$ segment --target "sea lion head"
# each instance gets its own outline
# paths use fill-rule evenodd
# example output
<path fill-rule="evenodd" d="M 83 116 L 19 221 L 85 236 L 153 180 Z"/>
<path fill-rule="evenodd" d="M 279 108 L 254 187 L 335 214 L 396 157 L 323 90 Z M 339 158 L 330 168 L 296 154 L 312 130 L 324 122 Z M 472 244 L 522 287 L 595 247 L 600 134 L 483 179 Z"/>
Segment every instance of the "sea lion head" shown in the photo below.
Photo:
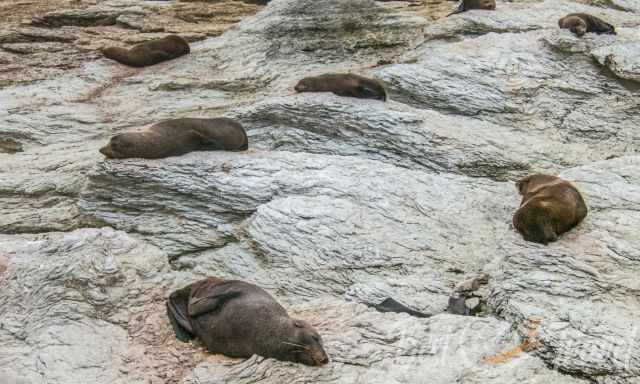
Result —
<path fill-rule="evenodd" d="M 557 241 L 558 237 L 554 226 L 548 217 L 549 213 L 544 207 L 534 203 L 529 206 L 525 206 L 520 208 L 513 217 L 513 226 L 523 237 L 526 241 L 546 244 Z"/>
<path fill-rule="evenodd" d="M 328 363 L 329 359 L 323 347 L 322 339 L 316 330 L 308 323 L 304 321 L 296 319 L 291 319 L 292 331 L 289 339 L 283 342 L 287 356 L 287 360 L 298 362 L 312 366 L 321 366 Z"/>
<path fill-rule="evenodd" d="M 317 87 L 315 84 L 315 78 L 310 77 L 302 79 L 298 82 L 294 88 L 297 92 L 308 92 L 317 89 Z"/>
<path fill-rule="evenodd" d="M 581 17 L 573 15 L 571 15 L 560 19 L 559 23 L 560 27 L 568 29 L 579 37 L 583 36 L 587 31 L 587 25 L 585 21 Z"/>
<path fill-rule="evenodd" d="M 176 49 L 176 53 L 181 54 L 186 54 L 190 53 L 190 49 L 189 45 L 185 39 L 177 35 L 169 35 L 164 38 L 164 40 L 165 40 L 172 43 Z"/>
<path fill-rule="evenodd" d="M 130 152 L 131 154 L 133 148 L 135 148 L 136 144 L 135 138 L 138 136 L 134 133 L 124 133 L 112 137 L 108 144 L 99 150 L 105 157 L 112 159 L 117 159 L 130 157 Z"/>
<path fill-rule="evenodd" d="M 496 4 L 495 0 L 479 0 L 478 3 L 478 8 L 480 9 L 491 10 L 495 10 L 496 8 Z"/>

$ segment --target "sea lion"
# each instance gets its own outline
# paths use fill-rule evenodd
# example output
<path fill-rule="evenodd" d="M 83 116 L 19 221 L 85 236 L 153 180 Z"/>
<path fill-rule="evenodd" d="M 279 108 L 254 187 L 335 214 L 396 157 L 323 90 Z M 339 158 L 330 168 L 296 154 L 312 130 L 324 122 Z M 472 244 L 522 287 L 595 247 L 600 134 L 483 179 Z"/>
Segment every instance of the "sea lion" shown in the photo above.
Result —
<path fill-rule="evenodd" d="M 385 102 L 388 97 L 383 86 L 379 81 L 354 74 L 325 74 L 317 76 L 304 78 L 298 82 L 294 89 L 298 92 L 331 92 L 337 95 L 341 96 L 380 100 Z"/>
<path fill-rule="evenodd" d="M 513 225 L 523 236 L 525 240 L 545 244 L 556 241 L 559 235 L 570 230 L 582 221 L 587 216 L 587 207 L 579 191 L 568 182 L 558 177 L 540 174 L 536 174 L 522 179 L 515 184 L 518 190 L 523 197 L 519 208 L 513 216 Z"/>
<path fill-rule="evenodd" d="M 385 313 L 389 312 L 398 313 L 406 313 L 412 316 L 423 318 L 431 317 L 431 315 L 416 311 L 400 303 L 392 298 L 387 298 L 379 304 L 375 305 L 368 305 L 379 311 Z"/>
<path fill-rule="evenodd" d="M 248 139 L 242 125 L 232 119 L 224 118 L 205 119 L 199 118 L 181 118 L 167 121 L 156 124 L 143 131 L 122 133 L 112 137 L 107 145 L 100 149 L 101 153 L 108 158 L 114 158 L 118 159 L 135 157 L 140 158 L 154 159 L 182 155 L 192 151 L 224 150 L 229 151 L 248 150 Z"/>
<path fill-rule="evenodd" d="M 448 17 L 452 15 L 474 9 L 487 10 L 496 10 L 496 4 L 495 0 L 463 0 L 455 11 L 446 16 Z"/>
<path fill-rule="evenodd" d="M 185 342 L 195 337 L 203 341 L 209 351 L 232 357 L 249 357 L 255 354 L 265 357 L 317 366 L 326 364 L 330 361 L 323 347 L 321 337 L 313 327 L 304 321 L 290 318 L 285 309 L 267 292 L 255 285 L 237 280 L 225 280 L 213 277 L 209 277 L 189 285 L 172 293 L 169 297 L 167 304 L 168 316 L 178 339 Z"/>
<path fill-rule="evenodd" d="M 152 65 L 190 53 L 190 48 L 188 44 L 182 37 L 175 35 L 170 35 L 163 38 L 146 42 L 136 45 L 130 49 L 115 47 L 110 47 L 100 50 L 106 58 L 112 59 L 126 65 L 134 67 L 143 67 Z"/>
<path fill-rule="evenodd" d="M 583 13 L 573 13 L 559 19 L 558 23 L 560 28 L 568 29 L 575 34 L 580 37 L 586 33 L 591 32 L 598 34 L 616 34 L 614 26 L 605 22 L 603 20 L 591 15 Z"/>

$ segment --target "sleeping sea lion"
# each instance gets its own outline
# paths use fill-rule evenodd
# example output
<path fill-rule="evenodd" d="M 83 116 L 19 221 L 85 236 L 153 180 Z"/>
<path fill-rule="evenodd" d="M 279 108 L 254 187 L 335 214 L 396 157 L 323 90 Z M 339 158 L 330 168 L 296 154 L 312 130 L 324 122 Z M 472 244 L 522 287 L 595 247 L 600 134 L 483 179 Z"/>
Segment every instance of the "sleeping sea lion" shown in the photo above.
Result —
<path fill-rule="evenodd" d="M 189 53 L 190 49 L 189 45 L 182 37 L 175 35 L 170 35 L 163 38 L 150 41 L 136 45 L 130 49 L 115 47 L 104 48 L 101 51 L 105 57 L 112 59 L 126 65 L 134 67 L 143 67 L 153 65 L 163 61 L 170 60 Z"/>
<path fill-rule="evenodd" d="M 138 132 L 131 132 L 119 134 L 111 138 L 110 142 L 99 151 L 108 158 L 114 158 L 118 159 L 135 157 L 140 158 L 155 159 L 181 155 L 194 151 L 224 150 L 229 151 L 240 151 L 248 149 L 248 139 L 242 125 L 232 119 L 224 118 L 205 119 L 199 118 L 182 118 L 162 122 L 154 125 L 145 130 Z"/>
<path fill-rule="evenodd" d="M 495 0 L 463 0 L 455 11 L 446 16 L 448 17 L 452 15 L 474 9 L 487 10 L 496 10 L 496 4 Z"/>
<path fill-rule="evenodd" d="M 559 235 L 570 230 L 582 221 L 587 216 L 587 207 L 579 191 L 568 182 L 558 177 L 540 174 L 536 174 L 522 179 L 515 184 L 518 190 L 523 197 L 519 208 L 513 216 L 513 225 L 523 236 L 525 240 L 545 244 L 556 241 Z"/>
<path fill-rule="evenodd" d="M 337 95 L 341 96 L 380 100 L 386 101 L 387 95 L 383 86 L 379 81 L 354 74 L 325 74 L 317 76 L 304 78 L 298 82 L 294 89 L 298 92 L 331 92 Z"/>
<path fill-rule="evenodd" d="M 196 337 L 203 341 L 209 351 L 232 357 L 249 357 L 255 354 L 265 357 L 317 366 L 326 364 L 330 361 L 323 347 L 321 337 L 313 327 L 304 321 L 290 318 L 285 309 L 267 292 L 255 285 L 235 280 L 224 280 L 213 277 L 208 277 L 174 292 L 170 295 L 167 304 L 167 311 L 169 319 L 178 339 L 185 342 Z"/>
<path fill-rule="evenodd" d="M 583 13 L 573 13 L 559 19 L 558 23 L 560 28 L 568 29 L 575 34 L 580 37 L 586 33 L 591 32 L 598 34 L 616 34 L 614 26 L 605 22 L 603 20 L 591 15 Z"/>

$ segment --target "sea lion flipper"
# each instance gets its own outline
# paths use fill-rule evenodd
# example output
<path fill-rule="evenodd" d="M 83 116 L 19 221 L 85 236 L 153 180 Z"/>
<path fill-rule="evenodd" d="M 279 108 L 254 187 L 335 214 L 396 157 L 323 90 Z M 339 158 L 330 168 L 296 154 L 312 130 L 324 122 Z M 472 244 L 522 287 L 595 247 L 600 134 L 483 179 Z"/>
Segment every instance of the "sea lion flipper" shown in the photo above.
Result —
<path fill-rule="evenodd" d="M 244 293 L 240 290 L 231 289 L 222 293 L 204 297 L 192 298 L 189 303 L 188 310 L 188 314 L 193 317 L 218 310 L 224 306 L 229 301 L 242 295 Z"/>
<path fill-rule="evenodd" d="M 379 91 L 365 84 L 358 86 L 358 90 L 360 94 L 360 97 L 365 98 L 381 99 L 386 101 L 386 94 L 381 96 Z"/>
<path fill-rule="evenodd" d="M 187 310 L 190 291 L 190 287 L 186 287 L 171 294 L 167 303 L 167 313 L 171 324 L 177 338 L 181 341 L 186 342 L 194 338 L 192 326 L 188 318 L 188 310 Z"/>
<path fill-rule="evenodd" d="M 152 50 L 149 55 L 151 59 L 155 62 L 160 62 L 172 59 L 173 57 L 170 53 L 165 51 L 159 50 Z"/>
<path fill-rule="evenodd" d="M 195 135 L 199 138 L 202 144 L 208 147 L 216 149 L 222 149 L 225 147 L 219 142 L 221 141 L 217 139 L 213 137 L 212 137 L 205 132 L 203 132 L 197 129 L 194 129 L 193 131 Z"/>

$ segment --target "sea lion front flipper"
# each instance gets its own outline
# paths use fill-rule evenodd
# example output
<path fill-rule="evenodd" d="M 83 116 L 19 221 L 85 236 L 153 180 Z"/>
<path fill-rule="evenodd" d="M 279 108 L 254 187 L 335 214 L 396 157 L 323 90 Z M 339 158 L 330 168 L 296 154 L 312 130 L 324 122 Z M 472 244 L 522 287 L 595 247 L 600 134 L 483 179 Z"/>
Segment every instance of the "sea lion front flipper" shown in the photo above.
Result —
<path fill-rule="evenodd" d="M 193 298 L 189 301 L 188 312 L 189 316 L 196 316 L 215 311 L 223 307 L 225 303 L 244 294 L 241 290 L 232 289 L 221 293 L 209 296 Z"/>
<path fill-rule="evenodd" d="M 173 329 L 178 339 L 183 342 L 187 342 L 194 338 L 192 326 L 188 318 L 188 304 L 190 292 L 191 291 L 190 286 L 176 291 L 171 294 L 167 302 L 167 314 Z"/>
<path fill-rule="evenodd" d="M 193 129 L 193 133 L 197 136 L 198 136 L 202 144 L 202 145 L 215 149 L 224 149 L 224 147 L 220 142 L 219 140 L 215 139 L 204 133 L 199 131 L 198 129 Z"/>
<path fill-rule="evenodd" d="M 153 64 L 158 63 L 160 62 L 169 60 L 173 58 L 173 56 L 167 52 L 165 51 L 158 50 L 154 50 L 149 53 L 150 59 L 151 57 Z"/>
<path fill-rule="evenodd" d="M 386 100 L 386 95 L 384 95 L 380 96 L 379 92 L 376 90 L 366 85 L 361 85 L 357 87 L 360 94 L 360 96 L 365 98 L 380 99 L 384 101 Z"/>

